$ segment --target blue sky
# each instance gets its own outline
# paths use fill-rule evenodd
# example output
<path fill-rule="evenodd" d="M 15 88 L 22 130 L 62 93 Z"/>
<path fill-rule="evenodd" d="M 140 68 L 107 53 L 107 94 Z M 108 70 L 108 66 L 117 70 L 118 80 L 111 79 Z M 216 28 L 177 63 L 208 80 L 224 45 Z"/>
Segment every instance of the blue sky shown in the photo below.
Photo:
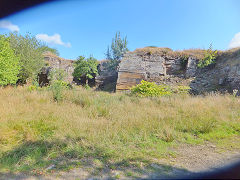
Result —
<path fill-rule="evenodd" d="M 0 20 L 0 35 L 15 30 L 22 34 L 29 32 L 33 35 L 45 41 L 51 47 L 58 49 L 60 56 L 69 59 L 76 59 L 79 55 L 83 55 L 87 56 L 92 55 L 98 59 L 104 59 L 107 46 L 111 44 L 112 39 L 118 30 L 124 36 L 126 35 L 129 43 L 128 46 L 130 50 L 147 46 L 168 47 L 177 50 L 192 48 L 208 48 L 211 42 L 214 48 L 223 50 L 232 47 L 240 46 L 240 1 L 236 0 L 67 0 L 65 1 L 61 0 L 40 5 L 5 18 Z"/>

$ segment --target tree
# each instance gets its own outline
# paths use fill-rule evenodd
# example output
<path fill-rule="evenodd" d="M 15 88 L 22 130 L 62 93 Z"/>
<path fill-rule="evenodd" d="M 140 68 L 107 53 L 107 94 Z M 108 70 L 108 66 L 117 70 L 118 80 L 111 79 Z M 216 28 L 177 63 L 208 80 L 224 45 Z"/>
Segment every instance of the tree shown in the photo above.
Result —
<path fill-rule="evenodd" d="M 40 71 L 44 65 L 43 51 L 44 52 L 49 51 L 49 50 L 54 52 L 55 50 L 46 46 L 36 39 L 35 37 L 28 33 L 24 36 L 19 34 L 16 32 L 12 33 L 10 33 L 8 37 L 9 37 L 11 47 L 14 51 L 15 55 L 19 57 L 20 66 L 21 66 L 18 76 L 19 80 L 17 80 L 21 83 L 25 83 L 27 79 L 35 79 Z"/>
<path fill-rule="evenodd" d="M 16 83 L 18 79 L 18 74 L 20 69 L 19 58 L 14 53 L 13 49 L 11 49 L 9 41 L 9 40 L 10 39 L 3 35 L 1 35 L 0 38 L 0 86 L 3 86 L 11 84 L 16 84 Z"/>
<path fill-rule="evenodd" d="M 84 56 L 79 56 L 77 60 L 74 65 L 75 66 L 73 74 L 73 76 L 79 80 L 83 77 L 87 78 L 86 79 L 86 84 L 88 84 L 88 79 L 93 79 L 91 78 L 95 77 L 93 76 L 98 74 L 97 64 L 98 66 L 97 60 L 91 56 L 88 58 L 86 60 Z"/>
<path fill-rule="evenodd" d="M 118 65 L 123 56 L 128 50 L 127 46 L 128 42 L 127 41 L 127 37 L 121 38 L 120 32 L 117 32 L 115 36 L 116 37 L 112 39 L 111 49 L 108 47 L 107 51 L 105 55 L 107 60 L 110 60 L 109 64 L 110 68 L 116 68 Z"/>

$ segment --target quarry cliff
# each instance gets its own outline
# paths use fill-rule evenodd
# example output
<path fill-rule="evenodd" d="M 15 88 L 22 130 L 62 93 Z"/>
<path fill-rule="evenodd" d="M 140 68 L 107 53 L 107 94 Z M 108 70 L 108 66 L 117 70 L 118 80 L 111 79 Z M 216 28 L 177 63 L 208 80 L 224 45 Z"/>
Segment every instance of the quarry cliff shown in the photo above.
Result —
<path fill-rule="evenodd" d="M 144 80 L 172 86 L 183 85 L 191 86 L 191 91 L 195 94 L 200 94 L 205 92 L 218 91 L 222 92 L 227 91 L 231 93 L 235 89 L 240 91 L 240 49 L 234 49 L 226 51 L 219 51 L 215 63 L 203 68 L 199 68 L 197 64 L 204 56 L 205 51 L 200 49 L 194 49 L 179 51 L 174 51 L 168 48 L 146 47 L 147 48 L 136 49 L 135 51 L 126 53 L 119 65 L 118 76 L 116 88 L 117 91 L 128 90 L 133 86 L 140 83 L 141 80 Z"/>
<path fill-rule="evenodd" d="M 182 85 L 191 87 L 191 92 L 195 94 L 200 94 L 213 91 L 226 92 L 232 93 L 233 91 L 240 90 L 240 49 L 233 49 L 225 51 L 219 51 L 215 63 L 203 68 L 199 68 L 197 64 L 204 56 L 205 51 L 200 49 L 192 49 L 180 51 L 174 51 L 168 48 L 148 47 L 137 49 L 134 51 L 130 51 L 126 53 L 120 63 L 117 71 L 109 71 L 105 65 L 108 61 L 103 61 L 99 63 L 99 75 L 95 77 L 94 82 L 99 89 L 116 89 L 116 91 L 121 91 L 128 90 L 133 86 L 140 83 L 143 80 L 154 82 L 158 84 L 165 84 L 171 86 L 177 86 Z M 48 75 L 51 69 L 63 69 L 66 73 L 66 81 L 73 84 L 74 80 L 72 75 L 74 68 L 73 64 L 75 60 L 66 60 L 50 53 L 45 53 L 44 58 L 47 65 L 42 71 L 39 76 L 39 80 L 40 84 L 48 81 Z"/>

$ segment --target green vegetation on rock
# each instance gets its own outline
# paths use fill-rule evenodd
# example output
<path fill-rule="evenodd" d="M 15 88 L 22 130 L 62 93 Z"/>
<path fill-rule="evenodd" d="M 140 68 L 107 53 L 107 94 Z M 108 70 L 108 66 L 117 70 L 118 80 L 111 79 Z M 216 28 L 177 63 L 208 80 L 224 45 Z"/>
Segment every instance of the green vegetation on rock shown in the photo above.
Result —
<path fill-rule="evenodd" d="M 218 51 L 217 50 L 213 50 L 212 48 L 212 44 L 211 43 L 209 49 L 205 51 L 205 54 L 203 59 L 200 59 L 197 65 L 199 68 L 203 68 L 209 66 L 210 64 L 214 64 L 217 56 Z"/>

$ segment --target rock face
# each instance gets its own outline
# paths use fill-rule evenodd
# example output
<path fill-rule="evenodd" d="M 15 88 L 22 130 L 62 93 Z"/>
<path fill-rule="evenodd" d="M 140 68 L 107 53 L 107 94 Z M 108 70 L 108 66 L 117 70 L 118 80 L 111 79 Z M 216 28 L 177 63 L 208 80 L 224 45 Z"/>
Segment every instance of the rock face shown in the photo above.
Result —
<path fill-rule="evenodd" d="M 207 92 L 217 91 L 222 92 L 227 92 L 231 93 L 238 90 L 238 94 L 240 95 L 240 49 L 236 49 L 225 51 L 220 51 L 215 63 L 204 68 L 198 68 L 197 66 L 199 59 L 203 58 L 204 50 L 188 50 L 175 52 L 167 48 L 144 48 L 135 50 L 135 51 L 126 53 L 119 66 L 117 84 L 116 89 L 117 91 L 126 90 L 139 83 L 143 80 L 155 82 L 158 84 L 165 84 L 173 86 L 178 85 L 189 85 L 193 94 L 201 94 Z"/>
<path fill-rule="evenodd" d="M 116 89 L 116 85 L 118 74 L 116 70 L 108 68 L 108 62 L 107 60 L 103 60 L 99 62 L 98 69 L 98 76 L 96 76 L 95 80 L 97 89 L 107 91 L 114 92 Z"/>
<path fill-rule="evenodd" d="M 140 83 L 142 79 L 143 80 L 155 82 L 158 84 L 167 84 L 171 85 L 176 84 L 186 84 L 185 82 L 189 80 L 184 77 L 190 78 L 195 76 L 196 72 L 196 65 L 198 60 L 195 56 L 190 56 L 184 59 L 180 54 L 169 55 L 171 53 L 163 53 L 162 48 L 155 52 L 147 51 L 146 53 L 144 50 L 140 53 L 135 51 L 126 53 L 121 62 L 119 66 L 117 83 L 116 90 L 119 91 L 123 90 L 127 90 L 133 86 Z"/>
<path fill-rule="evenodd" d="M 208 67 L 204 68 L 196 73 L 196 78 L 191 82 L 190 86 L 195 94 L 200 94 L 206 92 L 216 91 L 223 92 L 228 92 L 232 94 L 233 90 L 238 90 L 238 94 L 239 94 L 240 88 L 240 49 L 236 49 L 238 50 L 235 50 L 224 52 L 216 59 L 216 64 L 214 64 Z"/>
<path fill-rule="evenodd" d="M 74 60 L 69 60 L 62 58 L 59 57 L 49 52 L 44 54 L 44 58 L 46 63 L 46 66 L 44 67 L 39 75 L 39 84 L 42 86 L 49 84 L 49 74 L 52 69 L 60 69 L 65 71 L 66 73 L 66 77 L 65 81 L 69 82 L 70 84 L 74 82 L 75 83 L 79 85 L 85 85 L 86 83 L 86 77 L 81 77 L 81 80 L 76 79 L 71 75 L 74 71 L 74 65 L 73 67 Z M 105 66 L 107 66 L 107 62 L 103 60 L 101 62 L 100 60 L 98 67 L 99 75 L 95 77 L 94 73 L 93 75 L 94 79 L 88 79 L 88 85 L 92 87 L 96 86 L 95 87 L 100 90 L 105 90 L 114 92 L 116 87 L 117 75 L 117 71 L 115 70 L 110 70 Z"/>
<path fill-rule="evenodd" d="M 66 78 L 65 80 L 70 83 L 74 82 L 73 81 L 73 77 L 72 74 L 74 70 L 73 64 L 74 62 L 73 60 L 69 60 L 62 58 L 59 57 L 49 52 L 44 54 L 44 59 L 46 63 L 46 67 L 43 68 L 41 73 L 39 75 L 39 83 L 41 86 L 49 83 L 48 76 L 51 69 L 61 69 L 65 71 L 66 73 Z"/>
<path fill-rule="evenodd" d="M 126 53 L 119 65 L 118 71 L 115 70 L 109 71 L 106 61 L 101 61 L 98 67 L 99 74 L 94 80 L 93 84 L 95 85 L 95 81 L 96 79 L 96 85 L 100 90 L 115 91 L 127 90 L 133 86 L 140 83 L 143 80 L 154 82 L 158 84 L 165 84 L 173 86 L 178 85 L 189 85 L 194 94 L 199 94 L 207 92 L 216 91 L 224 92 L 226 91 L 231 93 L 237 90 L 240 96 L 240 49 L 236 49 L 220 52 L 215 64 L 213 64 L 207 67 L 200 69 L 197 66 L 198 61 L 203 57 L 204 51 L 202 50 L 195 50 L 173 51 L 168 48 L 144 48 L 135 50 L 135 51 Z M 66 80 L 70 83 L 74 82 L 72 74 L 74 70 L 73 65 L 74 61 L 64 59 L 50 53 L 43 54 L 47 65 L 39 75 L 39 82 L 41 86 L 49 83 L 48 76 L 51 69 L 61 69 L 65 71 L 67 75 Z"/>

